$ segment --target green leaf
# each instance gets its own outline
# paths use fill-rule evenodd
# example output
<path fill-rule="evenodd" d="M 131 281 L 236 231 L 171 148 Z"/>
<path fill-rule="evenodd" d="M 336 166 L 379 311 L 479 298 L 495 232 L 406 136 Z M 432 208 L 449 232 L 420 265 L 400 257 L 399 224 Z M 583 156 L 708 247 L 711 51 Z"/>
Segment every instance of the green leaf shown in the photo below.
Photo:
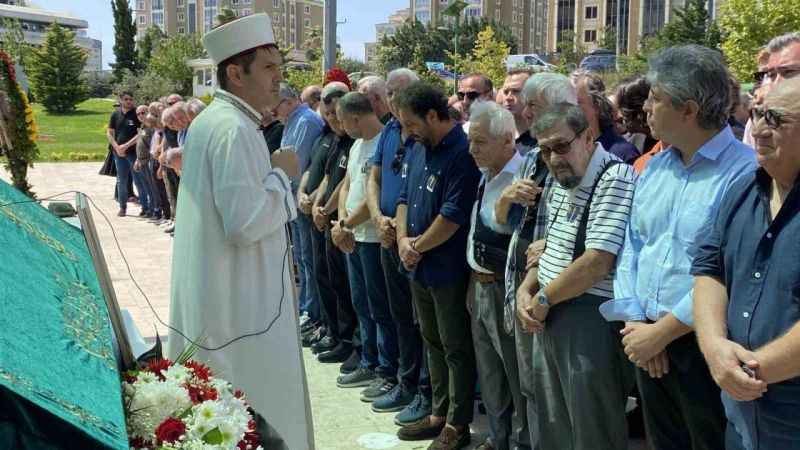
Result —
<path fill-rule="evenodd" d="M 205 443 L 213 445 L 218 445 L 222 444 L 223 440 L 223 436 L 219 428 L 214 428 L 204 435 L 202 439 Z"/>

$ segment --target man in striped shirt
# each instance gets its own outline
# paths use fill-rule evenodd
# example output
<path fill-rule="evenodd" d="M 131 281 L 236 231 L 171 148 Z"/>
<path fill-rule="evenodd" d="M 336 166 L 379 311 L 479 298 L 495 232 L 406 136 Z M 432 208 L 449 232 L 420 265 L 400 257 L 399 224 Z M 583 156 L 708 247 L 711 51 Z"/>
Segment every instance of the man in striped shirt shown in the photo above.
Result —
<path fill-rule="evenodd" d="M 536 333 L 533 358 L 534 392 L 537 403 L 541 450 L 613 450 L 627 447 L 625 405 L 628 389 L 632 385 L 632 367 L 622 351 L 619 334 L 620 326 L 605 321 L 598 311 L 599 304 L 613 297 L 612 280 L 616 257 L 622 246 L 633 197 L 635 174 L 633 169 L 595 143 L 586 118 L 580 107 L 569 104 L 558 104 L 546 110 L 533 126 L 539 142 L 541 155 L 556 180 L 547 199 L 548 219 L 545 249 L 540 259 L 538 274 L 530 271 L 518 292 L 518 303 L 534 305 L 529 309 L 521 311 L 520 318 L 528 330 Z"/>

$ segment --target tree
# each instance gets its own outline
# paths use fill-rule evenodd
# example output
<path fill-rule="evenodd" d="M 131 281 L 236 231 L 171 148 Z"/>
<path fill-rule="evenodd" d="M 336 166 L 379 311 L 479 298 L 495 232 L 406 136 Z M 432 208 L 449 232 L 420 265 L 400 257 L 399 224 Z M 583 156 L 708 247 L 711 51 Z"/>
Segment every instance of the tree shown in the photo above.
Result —
<path fill-rule="evenodd" d="M 4 29 L 0 37 L 0 47 L 10 58 L 16 64 L 23 64 L 26 55 L 29 49 L 28 43 L 26 45 L 24 34 L 18 20 L 10 18 L 0 18 L 0 27 Z"/>
<path fill-rule="evenodd" d="M 155 50 L 166 37 L 166 36 L 160 28 L 155 26 L 150 26 L 145 32 L 143 36 L 137 43 L 137 62 L 142 71 L 146 71 L 149 65 L 152 55 Z"/>
<path fill-rule="evenodd" d="M 506 76 L 506 66 L 505 62 L 510 52 L 509 46 L 505 42 L 499 41 L 495 38 L 495 32 L 491 26 L 487 26 L 484 30 L 479 33 L 477 40 L 471 54 L 464 59 L 459 60 L 457 56 L 450 52 L 449 56 L 457 63 L 453 66 L 459 74 L 477 73 L 481 73 L 490 78 L 495 86 L 501 86 Z"/>
<path fill-rule="evenodd" d="M 184 95 L 189 95 L 192 91 L 193 70 L 185 63 L 189 60 L 203 57 L 205 52 L 199 37 L 195 34 L 189 35 L 177 34 L 169 38 L 161 41 L 154 51 L 150 59 L 148 71 L 162 77 L 178 86 L 178 92 Z"/>
<path fill-rule="evenodd" d="M 755 2 L 748 0 L 727 0 L 721 7 L 719 22 L 723 37 L 721 47 L 732 71 L 740 80 L 750 80 L 751 74 L 757 70 L 756 58 L 759 51 L 772 38 L 788 32 L 800 30 L 800 3 L 795 0 L 762 0 Z"/>
<path fill-rule="evenodd" d="M 561 32 L 561 39 L 557 42 L 556 46 L 558 54 L 558 71 L 564 73 L 568 73 L 575 69 L 583 58 L 587 50 L 577 40 L 575 32 L 571 30 L 566 30 Z"/>
<path fill-rule="evenodd" d="M 142 75 L 138 75 L 126 70 L 123 74 L 121 81 L 114 86 L 114 92 L 117 96 L 123 92 L 131 92 L 136 100 L 138 104 L 145 104 L 156 101 L 160 98 L 179 91 L 180 87 L 175 83 L 155 73 L 151 70 L 146 72 Z"/>
<path fill-rule="evenodd" d="M 674 18 L 661 29 L 657 35 L 657 39 L 661 47 L 694 44 L 702 45 L 714 49 L 719 48 L 720 39 L 719 29 L 706 8 L 707 0 L 687 0 L 684 6 L 675 10 Z"/>
<path fill-rule="evenodd" d="M 599 48 L 615 51 L 617 44 L 617 35 L 615 27 L 611 26 L 600 30 L 600 39 L 598 43 Z M 626 53 L 625 49 L 620 49 L 620 53 Z"/>
<path fill-rule="evenodd" d="M 88 88 L 85 80 L 82 75 L 88 56 L 86 51 L 75 44 L 75 33 L 55 23 L 48 28 L 44 43 L 38 48 L 31 50 L 27 66 L 29 78 L 32 90 L 36 98 L 44 107 L 49 112 L 62 114 L 74 110 L 76 105 L 88 98 Z"/>
<path fill-rule="evenodd" d="M 348 73 L 359 72 L 366 72 L 371 70 L 369 66 L 365 63 L 359 60 L 347 57 L 341 57 L 337 59 L 336 66 L 340 68 L 344 71 Z"/>
<path fill-rule="evenodd" d="M 136 30 L 133 19 L 133 14 L 128 0 L 111 0 L 112 12 L 114 18 L 115 40 L 113 51 L 116 59 L 115 63 L 111 64 L 115 79 L 121 80 L 124 68 L 134 73 L 138 73 L 139 69 L 136 58 L 135 40 Z"/>

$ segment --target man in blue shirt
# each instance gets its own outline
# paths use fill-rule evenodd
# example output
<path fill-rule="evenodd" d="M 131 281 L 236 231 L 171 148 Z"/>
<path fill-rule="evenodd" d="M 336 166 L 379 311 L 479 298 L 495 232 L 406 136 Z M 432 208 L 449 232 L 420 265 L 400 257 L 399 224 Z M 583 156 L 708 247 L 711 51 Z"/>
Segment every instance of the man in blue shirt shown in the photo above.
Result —
<path fill-rule="evenodd" d="M 381 241 L 381 263 L 387 286 L 387 294 L 392 318 L 397 328 L 399 355 L 398 384 L 392 392 L 372 403 L 372 410 L 378 412 L 402 411 L 396 416 L 396 423 L 403 425 L 415 422 L 431 413 L 431 388 L 425 360 L 422 339 L 414 316 L 409 281 L 400 271 L 402 265 L 397 251 L 395 218 L 397 201 L 404 179 L 408 174 L 407 156 L 415 142 L 399 122 L 392 100 L 399 91 L 418 79 L 417 73 L 401 67 L 387 74 L 386 88 L 390 111 L 395 116 L 390 119 L 383 131 L 377 145 L 367 186 L 368 204 L 372 219 L 376 223 Z"/>
<path fill-rule="evenodd" d="M 274 109 L 273 113 L 285 126 L 281 143 L 281 148 L 289 148 L 298 155 L 301 174 L 308 170 L 311 162 L 313 144 L 321 134 L 325 124 L 320 117 L 305 104 L 300 102 L 298 94 L 292 87 L 285 83 L 281 83 L 279 91 L 279 103 Z M 312 243 L 312 219 L 308 214 L 300 213 L 295 221 L 290 222 L 290 227 L 294 260 L 298 267 L 300 283 L 299 302 L 300 313 L 305 315 L 308 319 L 301 319 L 301 323 L 309 319 L 315 321 L 320 320 L 320 304 L 317 284 L 314 276 Z M 293 192 L 296 194 L 299 187 L 300 177 L 291 180 Z"/>
<path fill-rule="evenodd" d="M 420 440 L 436 438 L 428 449 L 456 449 L 465 447 L 470 441 L 469 425 L 473 417 L 473 397 L 475 386 L 475 360 L 470 331 L 470 322 L 465 301 L 468 277 L 465 257 L 470 213 L 476 194 L 480 173 L 468 152 L 469 146 L 466 134 L 449 116 L 446 97 L 441 91 L 423 82 L 415 82 L 394 97 L 400 120 L 417 142 L 408 157 L 408 176 L 404 180 L 397 206 L 397 238 L 400 257 L 411 281 L 411 292 L 418 315 L 423 338 L 427 347 L 433 394 L 432 414 L 400 430 L 397 435 L 403 440 Z"/>
<path fill-rule="evenodd" d="M 699 343 L 714 379 L 722 389 L 728 420 L 725 445 L 728 450 L 800 450 L 800 294 L 800 136 L 800 77 L 777 83 L 753 116 L 758 170 L 740 178 L 724 196 L 715 223 L 702 239 L 692 266 L 692 273 L 695 277 L 694 314 Z"/>
<path fill-rule="evenodd" d="M 693 280 L 690 274 L 691 258 L 699 240 L 707 233 L 727 190 L 739 176 L 755 169 L 755 158 L 751 148 L 737 140 L 727 123 L 730 94 L 727 71 L 718 52 L 699 46 L 670 47 L 651 59 L 648 77 L 651 87 L 644 109 L 652 132 L 672 145 L 652 159 L 636 183 L 636 193 L 614 284 L 615 299 L 603 307 L 609 309 L 606 319 L 627 322 L 622 334 L 627 357 L 638 366 L 636 374 L 650 446 L 655 450 L 676 449 L 723 449 L 725 420 L 718 389 L 713 382 L 693 335 L 692 304 Z"/>

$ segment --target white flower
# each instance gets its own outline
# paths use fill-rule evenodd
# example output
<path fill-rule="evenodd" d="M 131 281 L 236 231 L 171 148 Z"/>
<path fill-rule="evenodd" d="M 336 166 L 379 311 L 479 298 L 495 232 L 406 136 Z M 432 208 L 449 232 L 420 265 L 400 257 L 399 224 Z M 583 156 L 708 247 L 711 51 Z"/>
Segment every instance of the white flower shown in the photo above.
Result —
<path fill-rule="evenodd" d="M 192 371 L 188 368 L 182 365 L 173 365 L 163 372 L 164 377 L 169 381 L 175 381 L 182 384 L 186 382 L 190 379 L 192 375 Z"/>

